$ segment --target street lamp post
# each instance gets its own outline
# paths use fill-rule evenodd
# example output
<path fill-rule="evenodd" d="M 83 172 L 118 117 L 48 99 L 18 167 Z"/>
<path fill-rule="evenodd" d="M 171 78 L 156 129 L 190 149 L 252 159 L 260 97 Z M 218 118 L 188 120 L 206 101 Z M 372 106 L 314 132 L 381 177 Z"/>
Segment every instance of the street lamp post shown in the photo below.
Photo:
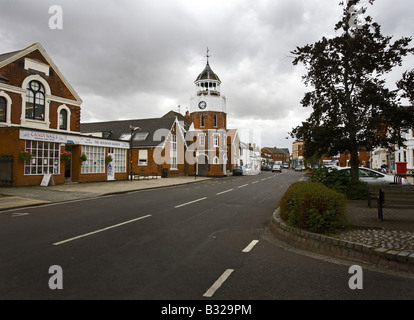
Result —
<path fill-rule="evenodd" d="M 197 136 L 196 138 L 195 136 L 193 140 L 195 142 L 193 143 L 194 149 L 194 173 L 195 179 L 196 181 L 197 171 L 197 152 L 198 154 L 196 147 Z"/>
<path fill-rule="evenodd" d="M 133 133 L 137 130 L 141 128 L 139 127 L 135 127 L 130 125 L 131 134 L 130 139 L 130 181 L 134 180 L 133 179 L 132 176 L 133 175 L 132 168 L 133 163 L 132 160 L 132 149 Z"/>

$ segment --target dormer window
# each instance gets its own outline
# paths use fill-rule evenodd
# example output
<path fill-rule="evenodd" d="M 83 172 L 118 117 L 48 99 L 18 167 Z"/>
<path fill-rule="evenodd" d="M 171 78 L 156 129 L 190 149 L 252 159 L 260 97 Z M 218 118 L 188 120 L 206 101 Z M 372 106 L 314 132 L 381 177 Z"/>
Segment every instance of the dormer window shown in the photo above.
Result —
<path fill-rule="evenodd" d="M 42 84 L 35 80 L 33 80 L 28 83 L 27 89 L 26 104 L 26 111 L 25 115 L 26 119 L 40 120 L 43 121 L 45 117 L 45 90 Z"/>

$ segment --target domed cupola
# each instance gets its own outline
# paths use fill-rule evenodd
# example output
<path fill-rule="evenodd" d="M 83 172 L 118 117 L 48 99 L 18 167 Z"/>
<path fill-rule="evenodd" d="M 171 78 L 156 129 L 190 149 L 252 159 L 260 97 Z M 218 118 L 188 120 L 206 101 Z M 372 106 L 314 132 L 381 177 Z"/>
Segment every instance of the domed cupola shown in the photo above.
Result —
<path fill-rule="evenodd" d="M 207 61 L 206 65 L 204 69 L 198 76 L 195 81 L 196 89 L 198 96 L 203 95 L 212 94 L 210 95 L 220 96 L 220 87 L 221 81 L 215 72 L 214 73 L 209 64 L 209 57 L 208 53 L 209 51 L 207 48 Z"/>
<path fill-rule="evenodd" d="M 211 129 L 218 128 L 226 128 L 226 98 L 221 94 L 220 90 L 221 80 L 211 68 L 209 62 L 209 51 L 207 48 L 207 61 L 204 69 L 198 76 L 194 82 L 195 84 L 195 92 L 190 100 L 190 117 L 192 121 L 196 121 L 195 126 L 199 125 L 199 128 L 208 128 L 211 121 Z"/>
<path fill-rule="evenodd" d="M 207 59 L 207 64 L 205 68 L 200 74 L 195 81 L 196 82 L 206 80 L 212 80 L 217 81 L 221 83 L 221 82 L 218 76 L 214 73 L 209 64 L 209 62 Z"/>

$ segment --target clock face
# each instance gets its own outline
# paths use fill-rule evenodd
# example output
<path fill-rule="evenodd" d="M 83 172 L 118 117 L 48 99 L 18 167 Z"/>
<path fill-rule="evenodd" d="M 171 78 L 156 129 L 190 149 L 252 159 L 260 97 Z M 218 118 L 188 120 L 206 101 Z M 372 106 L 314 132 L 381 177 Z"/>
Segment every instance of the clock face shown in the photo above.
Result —
<path fill-rule="evenodd" d="M 204 101 L 200 101 L 198 105 L 200 109 L 205 109 L 207 105 L 208 104 Z"/>

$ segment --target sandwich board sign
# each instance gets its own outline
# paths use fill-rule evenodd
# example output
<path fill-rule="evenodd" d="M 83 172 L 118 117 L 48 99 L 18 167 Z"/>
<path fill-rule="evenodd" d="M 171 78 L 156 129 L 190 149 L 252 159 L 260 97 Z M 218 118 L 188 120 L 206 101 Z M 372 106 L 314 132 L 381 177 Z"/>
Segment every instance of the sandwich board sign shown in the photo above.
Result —
<path fill-rule="evenodd" d="M 54 180 L 52 174 L 45 174 L 43 177 L 43 178 L 40 185 L 42 186 L 55 185 Z"/>

